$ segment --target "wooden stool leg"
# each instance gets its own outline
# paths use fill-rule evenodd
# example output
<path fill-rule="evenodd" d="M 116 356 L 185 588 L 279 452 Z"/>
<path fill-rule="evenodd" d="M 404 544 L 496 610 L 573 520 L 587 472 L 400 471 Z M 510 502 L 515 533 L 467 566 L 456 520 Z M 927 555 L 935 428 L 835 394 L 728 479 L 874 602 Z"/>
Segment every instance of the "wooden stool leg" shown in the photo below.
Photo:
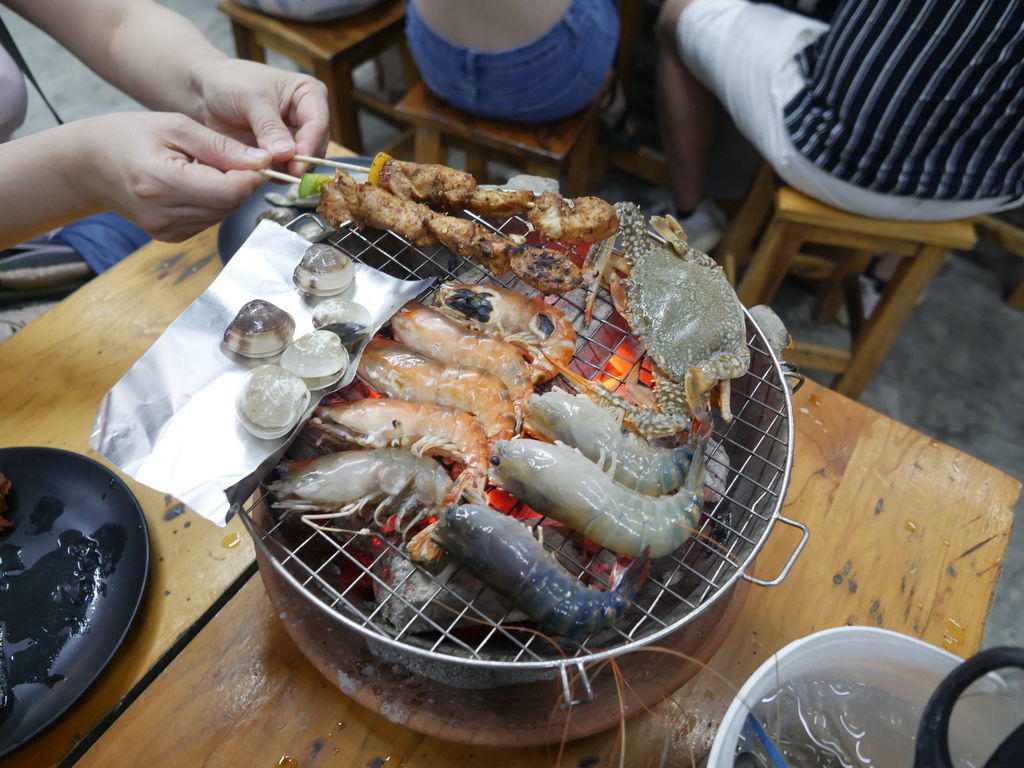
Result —
<path fill-rule="evenodd" d="M 313 74 L 327 85 L 330 117 L 330 135 L 333 140 L 358 153 L 362 152 L 361 132 L 359 128 L 356 104 L 353 98 L 352 68 L 350 62 L 338 59 L 333 62 L 317 61 Z"/>
<path fill-rule="evenodd" d="M 231 25 L 237 56 L 242 59 L 264 63 L 266 59 L 264 48 L 256 43 L 256 39 L 251 30 L 243 26 L 232 20 Z"/>
<path fill-rule="evenodd" d="M 824 323 L 831 323 L 835 318 L 843 299 L 843 286 L 847 277 L 865 271 L 874 255 L 872 251 L 862 250 L 850 250 L 833 271 L 826 285 L 822 290 L 817 300 L 814 313 L 818 321 Z"/>
<path fill-rule="evenodd" d="M 586 195 L 590 190 L 591 167 L 596 158 L 594 150 L 596 142 L 596 122 L 592 122 L 583 132 L 570 152 L 568 160 L 568 186 L 567 190 L 570 197 L 578 197 Z"/>
<path fill-rule="evenodd" d="M 417 126 L 415 133 L 415 160 L 419 163 L 443 163 L 441 135 L 439 130 Z"/>
<path fill-rule="evenodd" d="M 805 230 L 804 226 L 774 218 L 753 257 L 737 292 L 742 303 L 747 307 L 770 302 L 790 267 L 802 243 Z"/>
<path fill-rule="evenodd" d="M 743 204 L 733 219 L 714 255 L 725 270 L 727 278 L 731 284 L 735 285 L 737 267 L 748 263 L 752 244 L 757 234 L 761 230 L 771 211 L 774 182 L 774 172 L 771 166 L 766 163 L 762 163 Z"/>
<path fill-rule="evenodd" d="M 545 178 L 552 178 L 560 182 L 560 168 L 558 164 L 543 160 L 537 159 L 528 159 L 526 166 L 526 170 L 528 174 L 539 176 Z"/>
<path fill-rule="evenodd" d="M 605 184 L 607 180 L 607 174 L 610 163 L 610 155 L 609 148 L 605 146 L 595 139 L 590 170 L 588 178 L 589 190 L 600 190 Z"/>
<path fill-rule="evenodd" d="M 481 184 L 487 183 L 487 160 L 485 154 L 478 149 L 468 145 L 465 150 L 466 160 L 466 171 L 472 175 Z"/>
<path fill-rule="evenodd" d="M 991 215 L 976 216 L 974 220 L 979 237 L 992 241 L 1008 252 L 1024 259 L 1024 229 Z M 1007 304 L 1016 309 L 1024 309 L 1024 279 L 1015 288 L 1007 298 Z"/>
<path fill-rule="evenodd" d="M 421 77 L 417 66 L 409 48 L 406 39 L 403 37 L 399 43 L 399 50 L 401 58 L 405 86 L 407 91 L 420 82 Z"/>
<path fill-rule="evenodd" d="M 849 367 L 836 379 L 833 389 L 856 399 L 867 385 L 877 367 L 888 351 L 923 291 L 932 280 L 944 261 L 948 251 L 940 246 L 921 245 L 913 256 L 904 259 L 897 272 L 884 292 L 877 306 L 855 341 Z"/>
<path fill-rule="evenodd" d="M 1007 299 L 1007 303 L 1013 308 L 1019 310 L 1024 309 L 1024 280 L 1021 280 Z"/>

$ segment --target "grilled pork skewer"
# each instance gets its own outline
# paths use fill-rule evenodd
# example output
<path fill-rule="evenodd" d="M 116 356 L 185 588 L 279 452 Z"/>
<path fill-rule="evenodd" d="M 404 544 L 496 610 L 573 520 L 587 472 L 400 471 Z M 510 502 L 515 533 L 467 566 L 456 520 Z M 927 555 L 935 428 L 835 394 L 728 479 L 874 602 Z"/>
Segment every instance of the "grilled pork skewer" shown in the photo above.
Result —
<path fill-rule="evenodd" d="M 298 155 L 296 159 L 347 170 L 367 170 L 370 183 L 391 192 L 401 199 L 427 204 L 442 212 L 456 212 L 467 210 L 489 218 L 508 218 L 516 215 L 526 218 L 536 230 L 549 239 L 575 243 L 592 243 L 607 239 L 618 232 L 618 220 L 613 207 L 595 196 L 568 199 L 549 191 L 536 196 L 529 190 L 480 189 L 471 174 L 438 164 L 424 164 L 397 160 L 383 152 L 377 154 L 370 168 L 366 169 L 351 164 Z"/>
<path fill-rule="evenodd" d="M 512 271 L 516 276 L 543 293 L 562 293 L 578 286 L 581 280 L 580 270 L 567 255 L 545 247 L 515 243 L 503 235 L 494 233 L 479 223 L 437 213 L 424 205 L 400 198 L 380 187 L 365 183 L 359 184 L 343 170 L 338 169 L 334 180 L 326 182 L 321 186 L 318 212 L 335 227 L 346 221 L 352 220 L 357 226 L 391 230 L 420 246 L 441 243 L 460 256 L 475 259 L 497 275 Z"/>
<path fill-rule="evenodd" d="M 612 237 L 618 230 L 618 218 L 612 206 L 595 196 L 568 199 L 549 191 L 536 196 L 529 190 L 480 190 L 473 175 L 438 164 L 424 164 L 399 160 L 379 152 L 369 170 L 369 182 L 391 192 L 400 198 L 427 204 L 444 211 L 470 210 L 482 216 L 498 218 L 518 215 L 527 218 L 534 228 L 550 240 L 580 243 L 592 243 Z"/>

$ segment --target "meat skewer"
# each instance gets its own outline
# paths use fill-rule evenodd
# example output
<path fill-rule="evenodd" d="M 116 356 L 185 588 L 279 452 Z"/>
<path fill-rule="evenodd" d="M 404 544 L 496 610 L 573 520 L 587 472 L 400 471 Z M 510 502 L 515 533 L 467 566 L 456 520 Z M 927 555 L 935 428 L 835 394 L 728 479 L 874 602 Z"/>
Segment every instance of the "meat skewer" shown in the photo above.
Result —
<path fill-rule="evenodd" d="M 440 210 L 453 211 L 468 210 L 486 217 L 507 217 L 518 215 L 527 219 L 535 229 L 549 239 L 578 243 L 594 243 L 615 235 L 618 230 L 618 218 L 612 206 L 597 197 L 566 198 L 550 191 L 536 196 L 529 190 L 480 189 L 471 174 L 438 164 L 424 164 L 397 160 L 384 153 L 377 153 L 369 172 L 369 182 L 393 193 L 398 197 L 428 204 Z"/>
<path fill-rule="evenodd" d="M 546 247 L 517 243 L 502 235 L 493 232 L 479 223 L 438 213 L 415 201 L 402 199 L 382 188 L 365 183 L 359 184 L 343 170 L 339 169 L 334 179 L 321 185 L 318 212 L 335 227 L 351 219 L 357 226 L 391 230 L 419 246 L 441 243 L 458 255 L 475 259 L 497 275 L 511 271 L 522 280 L 543 293 L 562 293 L 578 286 L 581 280 L 580 270 L 566 254 Z"/>
<path fill-rule="evenodd" d="M 616 235 L 620 226 L 613 206 L 596 197 L 565 198 L 549 191 L 536 196 L 531 190 L 481 189 L 471 174 L 442 165 L 400 161 L 380 151 L 375 157 L 369 169 L 346 163 L 296 155 L 296 159 L 346 170 L 367 170 L 369 183 L 386 190 L 402 199 L 426 204 L 441 212 L 456 212 L 467 210 L 489 218 L 523 217 L 547 239 L 573 243 L 595 243 Z"/>

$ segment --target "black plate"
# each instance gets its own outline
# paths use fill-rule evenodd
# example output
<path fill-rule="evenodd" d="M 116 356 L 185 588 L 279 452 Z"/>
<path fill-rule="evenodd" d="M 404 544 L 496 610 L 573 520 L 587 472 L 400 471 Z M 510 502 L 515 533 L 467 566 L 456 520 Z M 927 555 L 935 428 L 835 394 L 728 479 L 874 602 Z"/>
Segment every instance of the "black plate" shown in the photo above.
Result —
<path fill-rule="evenodd" d="M 256 227 L 259 214 L 275 206 L 265 200 L 265 195 L 270 192 L 286 194 L 289 185 L 267 180 L 236 210 L 222 221 L 218 234 L 218 250 L 222 260 L 225 264 L 242 245 Z M 362 165 L 369 166 L 374 158 L 360 156 L 356 157 L 337 157 L 328 159 Z M 325 165 L 311 170 L 320 173 L 333 174 L 336 170 Z M 302 213 L 313 213 L 314 209 L 294 207 L 293 210 L 296 217 Z"/>
<path fill-rule="evenodd" d="M 0 531 L 0 623 L 4 627 L 1 659 L 13 685 L 0 716 L 0 757 L 15 749 L 58 718 L 96 679 L 123 641 L 141 601 L 148 572 L 149 548 L 147 529 L 142 510 L 129 488 L 106 467 L 82 455 L 50 447 L 0 448 L 0 469 L 12 483 L 5 517 L 15 525 Z"/>

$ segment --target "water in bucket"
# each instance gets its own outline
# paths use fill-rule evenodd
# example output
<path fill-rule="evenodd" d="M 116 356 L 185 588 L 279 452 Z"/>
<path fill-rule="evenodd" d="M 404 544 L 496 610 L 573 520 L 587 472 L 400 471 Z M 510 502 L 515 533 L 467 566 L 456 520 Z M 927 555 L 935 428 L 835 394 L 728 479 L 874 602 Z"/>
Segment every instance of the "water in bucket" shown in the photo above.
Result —
<path fill-rule="evenodd" d="M 754 704 L 751 711 L 790 768 L 908 768 L 913 762 L 915 738 L 924 703 L 911 703 L 890 692 L 863 682 L 816 675 L 794 677 Z M 770 754 L 751 728 L 745 728 L 736 749 L 736 766 L 774 766 Z M 979 755 L 953 734 L 950 745 L 956 765 L 965 768 L 979 768 L 990 749 Z M 957 708 L 958 732 L 970 727 L 969 720 L 982 715 L 967 697 Z"/>

